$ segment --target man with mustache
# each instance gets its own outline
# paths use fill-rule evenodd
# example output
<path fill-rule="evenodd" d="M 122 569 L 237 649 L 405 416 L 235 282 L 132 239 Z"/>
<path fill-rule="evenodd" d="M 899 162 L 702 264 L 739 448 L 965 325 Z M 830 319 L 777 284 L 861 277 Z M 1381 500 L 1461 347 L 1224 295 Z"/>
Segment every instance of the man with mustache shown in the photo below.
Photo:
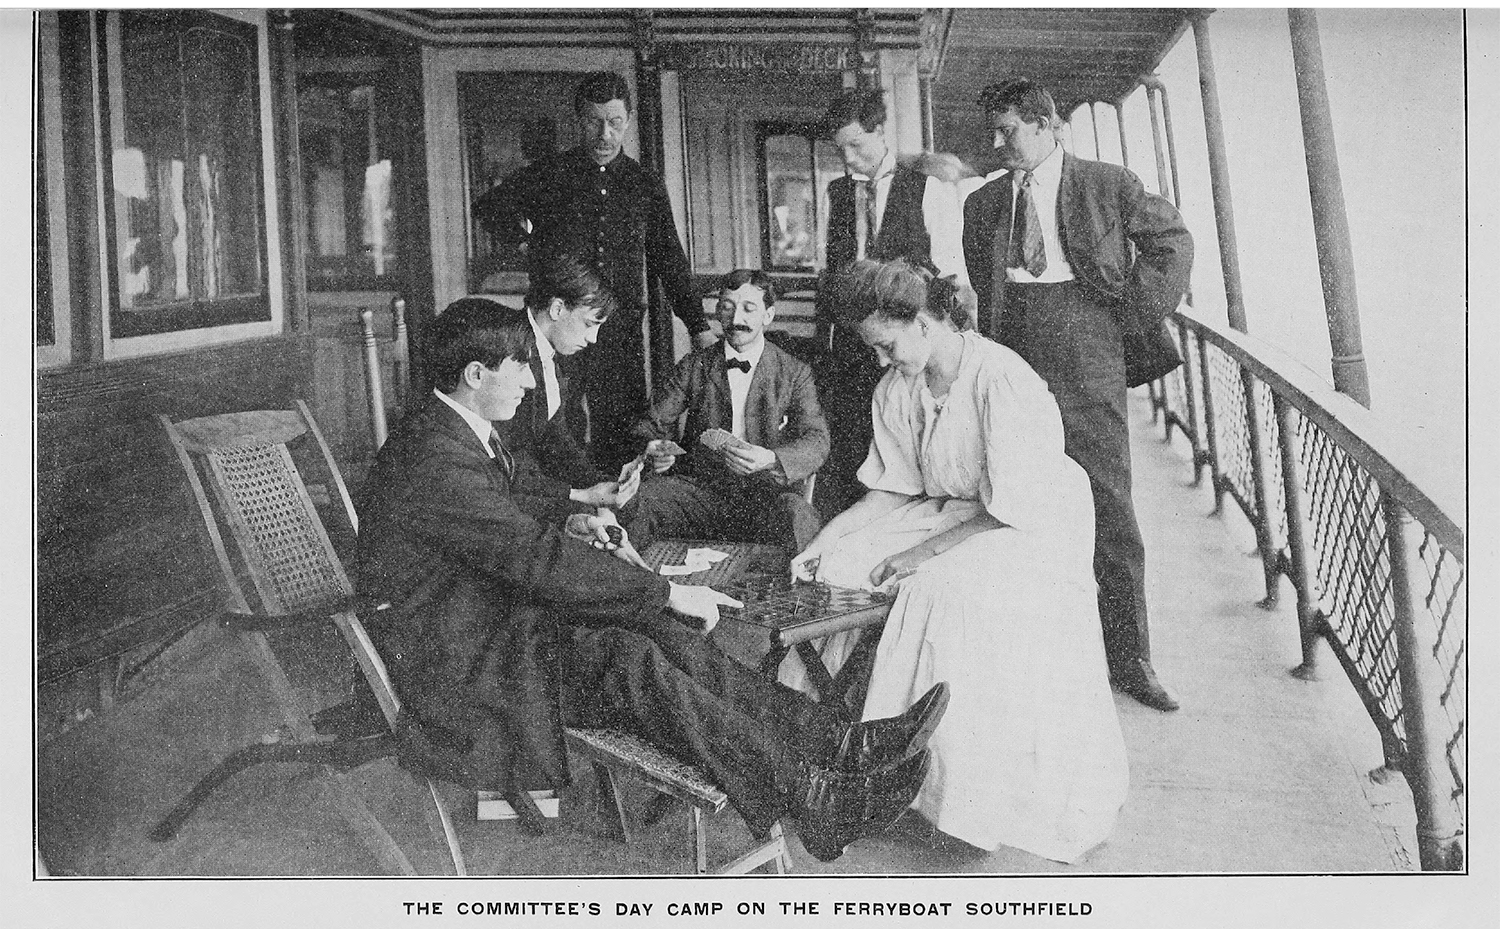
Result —
<path fill-rule="evenodd" d="M 801 551 L 822 525 L 817 513 L 794 487 L 822 465 L 829 452 L 829 430 L 817 398 L 811 368 L 766 340 L 764 333 L 775 317 L 776 292 L 771 278 L 764 271 L 742 269 L 726 274 L 720 285 L 717 311 L 724 333 L 724 341 L 690 353 L 679 364 L 671 380 L 656 391 L 649 414 L 635 429 L 636 436 L 649 440 L 645 451 L 656 476 L 641 482 L 640 515 L 630 526 L 638 540 L 669 537 L 769 542 Z M 667 443 L 680 440 L 684 453 L 680 464 Z M 678 422 L 686 413 L 686 425 L 678 436 Z M 735 439 L 718 444 L 724 431 Z"/>

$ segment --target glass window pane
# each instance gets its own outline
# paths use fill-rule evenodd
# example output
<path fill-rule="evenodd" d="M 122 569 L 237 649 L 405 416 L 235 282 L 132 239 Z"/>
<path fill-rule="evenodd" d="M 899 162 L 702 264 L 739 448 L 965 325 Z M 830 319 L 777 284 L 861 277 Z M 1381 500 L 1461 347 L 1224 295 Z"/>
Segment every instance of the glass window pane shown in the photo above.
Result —
<path fill-rule="evenodd" d="M 767 229 L 770 263 L 773 268 L 812 268 L 816 262 L 818 245 L 816 191 L 811 173 L 812 163 L 812 142 L 807 136 L 793 134 L 767 136 L 764 143 L 765 185 L 768 208 Z"/>
<path fill-rule="evenodd" d="M 112 159 L 116 217 L 117 279 L 121 309 L 140 309 L 185 304 L 202 311 L 210 301 L 262 296 L 265 269 L 259 99 L 254 30 L 241 24 L 168 13 L 120 13 L 119 122 L 124 131 L 114 140 Z M 215 320 L 192 313 L 173 328 L 214 324 Z M 116 328 L 130 335 L 129 325 Z"/>
<path fill-rule="evenodd" d="M 302 161 L 310 285 L 318 287 L 376 286 L 375 280 L 396 272 L 398 252 L 391 160 L 382 141 L 379 92 L 375 83 L 319 78 L 307 78 L 299 87 L 299 143 Z"/>

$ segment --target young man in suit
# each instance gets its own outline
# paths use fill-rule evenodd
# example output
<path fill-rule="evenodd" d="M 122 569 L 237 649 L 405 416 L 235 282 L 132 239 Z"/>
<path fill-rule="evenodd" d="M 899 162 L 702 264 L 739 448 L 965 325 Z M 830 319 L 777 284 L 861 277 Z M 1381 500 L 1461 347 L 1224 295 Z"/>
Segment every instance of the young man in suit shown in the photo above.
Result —
<path fill-rule="evenodd" d="M 899 162 L 886 136 L 887 108 L 880 88 L 848 89 L 832 100 L 823 123 L 840 154 L 846 173 L 827 186 L 829 219 L 826 246 L 826 265 L 817 302 L 817 335 L 831 354 L 818 370 L 825 406 L 833 423 L 832 447 L 828 465 L 820 479 L 819 500 L 830 517 L 858 499 L 865 493 L 855 475 L 867 456 L 872 432 L 870 412 L 874 387 L 885 372 L 855 333 L 835 325 L 833 308 L 839 300 L 832 289 L 839 274 L 857 259 L 891 260 L 904 259 L 915 266 L 932 268 L 939 275 L 951 275 L 967 286 L 961 240 L 962 201 L 956 184 L 934 175 L 931 157 Z"/>
<path fill-rule="evenodd" d="M 691 353 L 680 362 L 672 378 L 655 393 L 649 415 L 637 426 L 636 435 L 649 441 L 645 451 L 656 475 L 641 483 L 639 516 L 631 527 L 637 538 L 692 538 L 771 542 L 800 552 L 818 532 L 822 522 L 796 485 L 819 469 L 829 452 L 829 433 L 808 366 L 767 341 L 764 333 L 775 317 L 776 290 L 770 276 L 762 271 L 741 269 L 731 272 L 721 280 L 717 309 L 724 340 Z M 711 429 L 730 433 L 736 440 L 709 449 L 702 440 Z M 679 440 L 686 455 L 679 457 L 665 451 L 667 440 Z M 679 436 L 678 423 L 685 413 L 686 422 Z"/>
<path fill-rule="evenodd" d="M 514 417 L 495 426 L 508 450 L 528 450 L 541 472 L 528 482 L 545 507 L 559 498 L 595 506 L 626 507 L 639 487 L 640 468 L 627 470 L 612 480 L 594 466 L 575 427 L 578 397 L 573 386 L 577 368 L 597 362 L 585 350 L 595 344 L 617 303 L 590 262 L 569 253 L 547 249 L 532 254 L 529 272 L 529 287 L 525 303 L 536 346 L 530 365 L 536 388 L 528 392 Z M 570 371 L 561 361 L 582 358 Z"/>
<path fill-rule="evenodd" d="M 511 418 L 535 380 L 529 367 L 535 339 L 525 313 L 484 300 L 449 307 L 432 326 L 431 364 L 438 390 L 391 433 L 362 491 L 356 573 L 357 607 L 388 666 L 410 726 L 434 752 L 419 760 L 467 786 L 500 791 L 518 809 L 528 808 L 527 789 L 564 787 L 569 779 L 563 725 L 625 727 L 710 773 L 758 835 L 783 816 L 797 819 L 805 848 L 822 859 L 837 858 L 848 842 L 887 827 L 912 800 L 927 769 L 926 741 L 947 703 L 942 686 L 904 715 L 872 723 L 846 724 L 836 713 L 745 669 L 704 638 L 731 599 L 709 588 L 673 584 L 633 563 L 628 543 L 611 554 L 597 550 L 613 527 L 607 511 L 573 513 L 561 528 L 518 509 L 511 493 L 525 472 L 492 425 Z"/>
<path fill-rule="evenodd" d="M 1145 705 L 1164 711 L 1176 710 L 1178 701 L 1158 680 L 1150 658 L 1145 589 L 1145 552 L 1132 501 L 1126 389 L 1169 372 L 1180 360 L 1161 327 L 1188 289 L 1193 240 L 1173 204 L 1145 191 L 1139 179 L 1124 167 L 1080 159 L 1064 151 L 1054 132 L 1058 119 L 1050 93 L 1030 80 L 1014 79 L 985 88 L 980 99 L 999 159 L 1009 171 L 971 194 L 964 205 L 964 251 L 971 281 L 978 294 L 981 331 L 1015 350 L 1046 380 L 1060 407 L 1067 453 L 1083 467 L 1091 481 L 1096 513 L 1095 569 L 1102 625 L 1112 684 Z"/>

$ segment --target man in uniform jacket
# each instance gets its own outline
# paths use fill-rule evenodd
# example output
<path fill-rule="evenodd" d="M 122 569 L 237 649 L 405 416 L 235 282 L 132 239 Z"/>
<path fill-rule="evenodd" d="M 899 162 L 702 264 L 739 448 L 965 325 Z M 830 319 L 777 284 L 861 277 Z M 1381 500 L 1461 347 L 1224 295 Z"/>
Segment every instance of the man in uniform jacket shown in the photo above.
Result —
<path fill-rule="evenodd" d="M 964 205 L 964 249 L 971 281 L 978 294 L 981 331 L 1017 351 L 1047 382 L 1060 407 L 1067 453 L 1083 467 L 1091 480 L 1096 512 L 1095 568 L 1102 625 L 1112 681 L 1121 690 L 1156 710 L 1176 710 L 1178 701 L 1159 682 L 1150 659 L 1145 590 L 1145 553 L 1132 502 L 1126 389 L 1163 375 L 1182 362 L 1162 324 L 1188 290 L 1193 241 L 1177 210 L 1163 198 L 1147 193 L 1136 176 L 1123 167 L 1076 158 L 1063 150 L 1053 132 L 1058 118 L 1050 94 L 1030 80 L 1014 79 L 986 88 L 980 98 L 999 158 L 1010 171 L 971 194 Z"/>
<path fill-rule="evenodd" d="M 562 529 L 519 510 L 510 496 L 523 452 L 506 450 L 491 424 L 511 418 L 534 379 L 528 365 L 535 341 L 523 312 L 482 300 L 446 310 L 434 324 L 432 350 L 436 394 L 403 421 L 382 449 L 358 501 L 361 525 L 356 562 L 357 607 L 389 669 L 403 705 L 406 728 L 431 746 L 441 774 L 472 787 L 497 790 L 523 810 L 527 789 L 564 786 L 569 778 L 562 725 L 624 727 L 709 772 L 758 835 L 783 816 L 796 816 L 805 847 L 825 858 L 837 857 L 848 842 L 888 826 L 915 795 L 926 769 L 925 742 L 942 710 L 932 698 L 910 715 L 846 726 L 836 712 L 743 668 L 703 637 L 717 620 L 718 605 L 738 603 L 710 588 L 675 585 L 631 562 L 631 547 L 601 552 L 612 526 L 607 516 L 575 513 Z"/>
<path fill-rule="evenodd" d="M 631 430 L 647 406 L 648 391 L 641 323 L 651 288 L 660 283 L 670 305 L 700 347 L 715 339 L 691 281 L 690 271 L 662 180 L 621 151 L 632 117 L 632 95 L 623 77 L 602 71 L 585 78 L 574 96 L 582 145 L 547 160 L 535 162 L 484 194 L 474 205 L 474 218 L 503 244 L 526 243 L 529 250 L 548 249 L 587 256 L 619 304 L 613 323 L 603 331 L 589 358 L 577 366 L 589 407 L 589 444 L 593 462 L 610 473 L 634 455 Z"/>
<path fill-rule="evenodd" d="M 809 367 L 766 340 L 764 333 L 775 317 L 776 288 L 766 272 L 741 269 L 731 272 L 722 279 L 717 310 L 725 340 L 692 352 L 679 363 L 672 378 L 655 393 L 649 416 L 638 425 L 636 435 L 649 441 L 647 452 L 658 475 L 642 482 L 639 519 L 630 525 L 635 538 L 694 538 L 768 542 L 801 551 L 817 533 L 822 522 L 797 485 L 818 470 L 829 453 L 829 434 Z M 699 441 L 708 430 L 723 430 L 743 441 L 711 449 Z M 663 451 L 664 440 L 679 440 L 686 454 L 681 460 Z M 678 423 L 685 414 L 687 420 L 679 436 Z"/>
<path fill-rule="evenodd" d="M 824 402 L 833 425 L 832 448 L 827 465 L 819 478 L 819 496 L 828 515 L 839 512 L 865 493 L 854 477 L 868 452 L 871 435 L 871 397 L 884 371 L 856 334 L 839 329 L 834 321 L 836 275 L 858 259 L 890 260 L 904 259 L 915 266 L 935 269 L 938 275 L 953 275 L 961 285 L 967 284 L 961 244 L 961 199 L 956 185 L 929 173 L 930 159 L 899 163 L 885 136 L 886 108 L 880 89 L 851 89 L 840 94 L 831 104 L 823 122 L 843 158 L 846 174 L 828 184 L 829 218 L 826 247 L 826 266 L 817 303 L 817 331 L 821 342 L 831 349 L 827 364 L 818 367 Z"/>

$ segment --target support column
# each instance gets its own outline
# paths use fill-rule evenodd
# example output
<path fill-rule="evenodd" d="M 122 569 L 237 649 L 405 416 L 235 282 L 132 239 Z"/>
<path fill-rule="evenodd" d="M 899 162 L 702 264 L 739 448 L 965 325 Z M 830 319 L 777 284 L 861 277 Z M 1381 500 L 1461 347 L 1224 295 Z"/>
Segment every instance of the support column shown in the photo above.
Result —
<path fill-rule="evenodd" d="M 1124 109 L 1124 100 L 1113 104 L 1116 114 L 1118 132 L 1121 150 L 1121 165 L 1129 169 L 1128 146 L 1127 142 Z"/>
<path fill-rule="evenodd" d="M 1229 326 L 1239 331 L 1248 332 L 1240 272 L 1222 112 L 1219 102 L 1207 12 L 1197 12 L 1192 17 L 1197 55 L 1212 187 Z"/>
<path fill-rule="evenodd" d="M 1335 388 L 1369 408 L 1370 394 L 1362 344 L 1352 248 L 1328 100 L 1317 17 L 1312 9 L 1289 9 L 1288 14 L 1321 279 L 1332 349 L 1332 374 Z"/>
<path fill-rule="evenodd" d="M 1148 75 L 1142 78 L 1142 85 L 1146 88 L 1148 109 L 1151 127 L 1156 170 L 1159 190 L 1162 196 L 1171 196 L 1177 204 L 1177 192 L 1174 185 L 1169 185 L 1166 158 L 1163 143 L 1161 121 L 1157 111 L 1158 95 L 1162 88 L 1160 80 L 1154 75 Z"/>
<path fill-rule="evenodd" d="M 645 11 L 635 13 L 635 63 L 637 100 L 636 122 L 640 145 L 641 163 L 646 169 L 660 176 L 665 158 L 661 116 L 661 84 L 659 64 L 655 56 L 653 12 Z M 643 260 L 641 269 L 646 320 L 647 374 L 649 382 L 655 385 L 670 375 L 675 360 L 672 313 L 659 296 Z"/>
<path fill-rule="evenodd" d="M 304 195 L 299 143 L 298 87 L 295 52 L 294 21 L 288 11 L 270 11 L 267 16 L 271 27 L 271 70 L 274 91 L 275 137 L 283 180 L 279 186 L 279 215 L 281 219 L 281 252 L 285 317 L 291 329 L 311 329 L 311 318 L 307 300 L 306 271 L 307 238 Z"/>
<path fill-rule="evenodd" d="M 932 98 L 933 75 L 929 72 L 923 70 L 918 73 L 919 104 L 921 116 L 921 129 L 922 151 L 929 152 L 934 150 L 935 144 L 934 139 L 935 133 Z"/>

